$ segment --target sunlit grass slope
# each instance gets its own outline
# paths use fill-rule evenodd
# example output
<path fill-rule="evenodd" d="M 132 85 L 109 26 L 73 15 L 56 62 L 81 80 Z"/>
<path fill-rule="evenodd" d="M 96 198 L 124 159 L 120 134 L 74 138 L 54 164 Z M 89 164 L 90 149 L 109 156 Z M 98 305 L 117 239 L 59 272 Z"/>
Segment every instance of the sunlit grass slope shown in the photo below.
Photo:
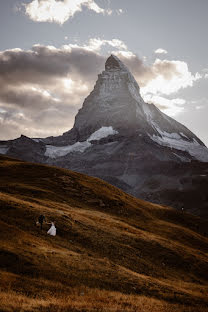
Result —
<path fill-rule="evenodd" d="M 0 311 L 132 311 L 153 312 L 166 311 L 203 312 L 208 311 L 208 239 L 207 234 L 208 222 L 188 214 L 178 212 L 174 209 L 152 204 L 133 197 L 99 179 L 76 173 L 68 170 L 25 162 L 0 156 L 0 206 L 1 210 L 0 261 L 1 266 L 0 279 L 1 292 L 0 299 Z M 44 214 L 48 221 L 56 221 L 57 236 L 52 237 L 45 234 L 50 226 L 45 224 L 42 233 L 35 223 L 40 214 Z"/>

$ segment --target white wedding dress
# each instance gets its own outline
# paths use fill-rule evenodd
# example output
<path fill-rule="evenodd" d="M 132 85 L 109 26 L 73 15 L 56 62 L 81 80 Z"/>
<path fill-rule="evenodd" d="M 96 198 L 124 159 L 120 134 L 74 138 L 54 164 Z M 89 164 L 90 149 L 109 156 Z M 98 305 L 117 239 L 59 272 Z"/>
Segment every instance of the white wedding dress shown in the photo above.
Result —
<path fill-rule="evenodd" d="M 50 224 L 52 224 L 50 228 L 47 233 L 48 234 L 54 236 L 56 236 L 56 228 L 53 222 Z"/>

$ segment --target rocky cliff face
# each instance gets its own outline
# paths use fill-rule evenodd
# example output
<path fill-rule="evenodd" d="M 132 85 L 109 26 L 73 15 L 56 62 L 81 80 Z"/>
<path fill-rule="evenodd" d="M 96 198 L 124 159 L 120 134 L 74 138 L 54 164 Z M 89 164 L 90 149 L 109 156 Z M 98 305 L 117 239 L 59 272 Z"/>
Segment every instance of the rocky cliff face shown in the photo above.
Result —
<path fill-rule="evenodd" d="M 149 105 L 143 101 L 138 84 L 125 65 L 115 56 L 111 55 L 106 62 L 104 71 L 100 74 L 93 90 L 85 100 L 75 119 L 73 128 L 59 137 L 50 137 L 46 139 L 31 139 L 23 137 L 19 139 L 0 144 L 0 150 L 9 155 L 28 160 L 56 165 L 99 177 L 115 185 L 136 196 L 161 203 L 170 204 L 180 209 L 185 203 L 182 199 L 177 200 L 177 196 L 169 196 L 170 200 L 166 197 L 167 191 L 181 192 L 185 190 L 191 194 L 192 167 L 197 168 L 195 174 L 203 176 L 203 183 L 208 184 L 207 174 L 208 150 L 198 137 L 184 126 L 166 115 L 153 105 Z M 201 204 L 203 212 L 208 210 L 205 198 Z"/>

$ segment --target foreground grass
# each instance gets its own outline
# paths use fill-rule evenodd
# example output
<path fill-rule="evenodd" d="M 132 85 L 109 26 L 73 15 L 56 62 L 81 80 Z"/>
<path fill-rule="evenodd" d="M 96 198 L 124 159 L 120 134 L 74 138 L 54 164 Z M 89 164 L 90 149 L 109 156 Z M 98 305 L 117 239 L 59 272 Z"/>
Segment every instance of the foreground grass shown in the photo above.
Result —
<path fill-rule="evenodd" d="M 43 297 L 39 295 L 31 297 L 12 291 L 0 292 L 1 312 L 28 312 L 32 311 L 53 312 L 65 312 L 63 311 L 80 312 L 88 311 L 117 312 L 121 311 L 130 312 L 204 312 L 208 311 L 208 308 L 197 306 L 193 307 L 175 304 L 171 304 L 164 301 L 151 298 L 145 296 L 133 295 L 127 295 L 117 292 L 85 288 L 83 287 L 79 289 L 71 289 L 71 293 L 62 295 L 52 294 L 54 295 L 46 295 Z"/>
<path fill-rule="evenodd" d="M 208 254 L 207 221 L 190 215 L 180 213 L 170 208 L 141 201 L 100 180 L 66 170 L 18 161 L 0 156 L 0 205 L 1 213 L 0 228 L 1 232 L 0 239 L 0 311 L 41 311 L 45 312 L 86 311 L 191 312 L 208 312 L 208 275 Z M 50 220 L 56 220 L 57 237 L 47 236 L 47 224 L 42 231 L 34 225 L 41 212 Z"/>

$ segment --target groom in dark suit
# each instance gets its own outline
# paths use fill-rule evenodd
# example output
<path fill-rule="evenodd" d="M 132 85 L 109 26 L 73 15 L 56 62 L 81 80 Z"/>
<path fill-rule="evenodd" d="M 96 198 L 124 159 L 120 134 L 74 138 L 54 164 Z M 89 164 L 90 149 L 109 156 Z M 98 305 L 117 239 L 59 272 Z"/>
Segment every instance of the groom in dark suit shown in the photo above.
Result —
<path fill-rule="evenodd" d="M 45 221 L 46 222 L 45 216 L 44 215 L 40 215 L 38 219 L 38 222 L 40 223 L 40 227 L 42 231 L 43 222 Z"/>

